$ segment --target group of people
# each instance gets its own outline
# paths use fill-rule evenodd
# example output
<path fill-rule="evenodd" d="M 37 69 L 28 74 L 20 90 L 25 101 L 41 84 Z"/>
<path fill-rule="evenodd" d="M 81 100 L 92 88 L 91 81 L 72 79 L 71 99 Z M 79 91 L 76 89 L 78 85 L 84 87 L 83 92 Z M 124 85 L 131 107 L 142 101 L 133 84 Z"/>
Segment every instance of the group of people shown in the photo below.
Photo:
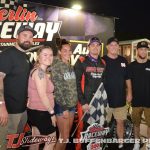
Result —
<path fill-rule="evenodd" d="M 119 42 L 117 38 L 113 37 L 109 38 L 106 45 L 107 50 L 107 54 L 101 58 L 99 56 L 101 49 L 101 41 L 96 37 L 94 37 L 89 40 L 88 47 L 89 53 L 86 57 L 79 59 L 75 66 L 75 70 L 76 74 L 78 95 L 79 100 L 78 107 L 78 114 L 82 116 L 82 112 L 88 111 L 90 108 L 89 104 L 91 99 L 99 86 L 100 82 L 103 82 L 106 90 L 108 100 L 109 108 L 107 116 L 107 120 L 109 124 L 113 113 L 114 119 L 115 117 L 117 128 L 116 126 L 117 135 L 118 139 L 123 139 L 125 130 L 124 126 L 124 122 L 127 118 L 127 103 L 132 103 L 132 120 L 134 127 L 134 133 L 135 139 L 140 139 L 140 124 L 142 119 L 142 115 L 144 112 L 145 119 L 147 126 L 147 138 L 150 138 L 150 127 L 149 123 L 150 117 L 150 91 L 149 93 L 150 87 L 150 60 L 148 60 L 148 51 L 149 47 L 147 41 L 142 41 L 137 44 L 137 52 L 136 56 L 137 56 L 135 61 L 128 64 L 127 60 L 122 56 L 119 55 Z M 87 129 L 87 125 L 85 120 L 83 120 L 83 123 L 79 129 L 78 127 L 78 139 L 81 132 Z M 140 150 L 140 143 L 135 143 L 133 150 Z M 117 149 L 123 149 L 124 144 L 120 141 Z M 78 144 L 77 149 L 85 149 L 84 144 Z M 81 83 L 84 78 L 84 89 Z M 147 144 L 147 149 L 150 149 L 150 143 Z"/>
<path fill-rule="evenodd" d="M 37 33 L 31 27 L 27 25 L 23 25 L 18 29 L 16 39 L 16 45 L 5 50 L 0 54 L 0 150 L 6 150 L 7 142 L 6 138 L 8 134 L 23 133 L 25 125 L 27 121 L 32 128 L 32 136 L 41 135 L 48 135 L 52 137 L 56 137 L 56 121 L 59 132 L 59 138 L 64 141 L 58 140 L 51 143 L 46 142 L 43 150 L 61 149 L 65 149 L 66 145 L 65 143 L 69 136 L 70 131 L 73 123 L 76 105 L 78 100 L 77 95 L 76 82 L 75 73 L 73 68 L 69 62 L 72 52 L 70 43 L 66 40 L 61 40 L 58 52 L 58 56 L 54 59 L 52 47 L 46 46 L 42 46 L 37 52 L 37 59 L 33 67 L 31 67 L 26 51 L 28 49 L 32 46 L 33 40 L 33 36 Z M 30 149 L 34 150 L 39 149 L 39 144 L 35 145 L 31 145 Z M 49 69 L 50 66 L 52 68 L 50 73 Z M 53 95 L 55 90 L 55 96 Z"/>
<path fill-rule="evenodd" d="M 109 109 L 107 116 L 109 122 L 111 119 L 112 113 L 117 123 L 117 135 L 119 139 L 124 139 L 124 121 L 127 117 L 127 113 L 126 102 L 131 102 L 133 107 L 132 110 L 132 119 L 134 126 L 134 130 L 135 138 L 140 139 L 140 125 L 142 113 L 144 112 L 146 122 L 148 127 L 147 132 L 148 138 L 150 138 L 150 86 L 150 62 L 147 57 L 148 49 L 148 43 L 144 41 L 137 43 L 137 57 L 135 61 L 129 64 L 124 57 L 118 55 L 119 51 L 119 41 L 114 37 L 108 39 L 106 47 L 108 52 L 106 56 L 100 57 L 102 44 L 98 37 L 92 37 L 89 41 L 87 47 L 89 51 L 88 55 L 84 57 L 80 57 L 74 67 L 70 65 L 70 60 L 72 52 L 71 45 L 67 40 L 62 39 L 58 47 L 58 55 L 54 58 L 52 48 L 48 46 L 41 46 L 37 53 L 37 59 L 32 69 L 25 51 L 32 46 L 33 37 L 37 32 L 27 25 L 23 25 L 18 29 L 16 39 L 16 45 L 7 49 L 0 54 L 0 150 L 6 150 L 7 141 L 6 138 L 7 134 L 23 133 L 27 119 L 32 129 L 32 135 L 48 135 L 56 138 L 56 125 L 58 128 L 59 136 L 55 143 L 45 143 L 44 150 L 65 150 L 67 141 L 69 138 L 76 110 L 77 109 L 79 121 L 85 111 L 87 114 L 91 108 L 90 102 L 101 82 L 103 82 L 105 87 L 108 99 Z M 89 125 L 86 121 L 86 116 L 85 116 L 79 126 L 77 132 L 77 137 L 80 138 L 80 133 L 86 130 Z M 86 149 L 86 144 L 76 144 L 76 150 Z M 29 149 L 34 150 L 39 149 L 39 144 L 35 145 L 31 145 Z M 133 150 L 140 150 L 140 143 L 135 143 Z M 119 143 L 118 148 L 123 149 L 123 143 Z"/>
<path fill-rule="evenodd" d="M 147 138 L 150 139 L 150 104 L 150 91 L 149 93 L 150 87 L 150 61 L 148 58 L 148 51 L 149 47 L 147 42 L 145 41 L 138 42 L 137 46 L 136 55 L 136 60 L 128 64 L 125 58 L 121 56 L 118 55 L 119 49 L 119 41 L 115 38 L 110 38 L 107 42 L 107 46 L 106 46 L 108 51 L 107 55 L 102 58 L 106 61 L 105 80 L 105 87 L 107 92 L 109 107 L 110 107 L 108 115 L 108 119 L 112 113 L 113 113 L 115 120 L 116 118 L 117 126 L 117 134 L 118 138 L 123 139 L 124 137 L 124 132 L 126 132 L 124 128 L 124 121 L 127 117 L 127 108 L 126 102 L 131 103 L 132 109 L 131 116 L 134 127 L 134 138 L 140 140 L 140 125 L 142 118 L 142 117 L 144 113 L 145 120 L 147 127 Z M 133 150 L 140 150 L 140 143 L 138 142 L 134 144 Z M 148 142 L 146 146 L 146 150 L 150 150 L 150 143 Z M 118 149 L 119 148 L 123 148 L 123 143 L 119 143 Z"/>

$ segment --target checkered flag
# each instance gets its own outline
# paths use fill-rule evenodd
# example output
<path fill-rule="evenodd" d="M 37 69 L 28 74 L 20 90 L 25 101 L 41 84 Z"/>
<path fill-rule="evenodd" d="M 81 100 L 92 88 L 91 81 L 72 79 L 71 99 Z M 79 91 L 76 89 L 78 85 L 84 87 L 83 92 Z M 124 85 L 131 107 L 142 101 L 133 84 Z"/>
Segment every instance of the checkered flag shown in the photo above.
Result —
<path fill-rule="evenodd" d="M 107 121 L 107 112 L 109 107 L 108 104 L 107 96 L 106 91 L 105 91 L 103 82 L 102 81 L 98 88 L 91 101 L 89 105 L 90 106 L 90 110 L 89 112 L 85 111 L 83 115 L 79 121 L 74 131 L 71 136 L 72 137 L 73 137 L 76 131 L 79 126 L 81 121 L 83 120 L 89 124 L 91 125 L 95 123 L 98 123 L 100 126 L 104 126 Z"/>
<path fill-rule="evenodd" d="M 105 91 L 103 83 L 101 81 L 101 83 L 96 92 L 89 105 L 90 107 L 90 111 L 86 113 L 85 119 L 86 117 L 86 122 L 91 125 L 91 124 L 96 123 L 100 124 L 102 126 L 107 122 L 106 119 L 107 112 L 108 108 L 108 103 L 106 91 Z"/>
<path fill-rule="evenodd" d="M 20 0 L 0 0 L 0 10 L 1 8 L 12 9 L 16 9 L 19 3 L 20 6 L 20 4 L 24 7 L 26 8 L 27 6 L 27 4 L 25 4 Z"/>

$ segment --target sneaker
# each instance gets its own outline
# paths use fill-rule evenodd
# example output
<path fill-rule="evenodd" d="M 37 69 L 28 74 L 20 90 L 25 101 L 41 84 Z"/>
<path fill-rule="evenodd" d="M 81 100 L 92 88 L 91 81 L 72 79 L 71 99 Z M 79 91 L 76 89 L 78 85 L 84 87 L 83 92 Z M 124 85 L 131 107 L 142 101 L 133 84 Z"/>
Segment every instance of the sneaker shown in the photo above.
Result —
<path fill-rule="evenodd" d="M 123 148 L 123 144 L 121 143 L 119 143 L 118 148 L 121 149 Z"/>
<path fill-rule="evenodd" d="M 146 144 L 146 150 L 150 150 L 150 143 L 148 144 Z"/>
<path fill-rule="evenodd" d="M 140 150 L 140 144 L 139 143 L 135 143 L 133 149 L 134 150 Z"/>

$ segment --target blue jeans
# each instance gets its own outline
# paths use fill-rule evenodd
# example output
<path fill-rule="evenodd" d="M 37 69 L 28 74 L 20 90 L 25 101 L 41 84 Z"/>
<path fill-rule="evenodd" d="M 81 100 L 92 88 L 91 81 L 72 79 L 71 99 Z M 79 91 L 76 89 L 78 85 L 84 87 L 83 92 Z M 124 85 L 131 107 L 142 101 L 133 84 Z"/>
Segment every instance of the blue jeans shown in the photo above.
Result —
<path fill-rule="evenodd" d="M 55 113 L 58 117 L 59 116 L 63 115 L 63 110 L 61 106 L 59 104 L 55 103 L 55 108 L 54 106 Z M 69 113 L 75 113 L 76 109 L 75 107 L 72 107 L 68 109 Z"/>

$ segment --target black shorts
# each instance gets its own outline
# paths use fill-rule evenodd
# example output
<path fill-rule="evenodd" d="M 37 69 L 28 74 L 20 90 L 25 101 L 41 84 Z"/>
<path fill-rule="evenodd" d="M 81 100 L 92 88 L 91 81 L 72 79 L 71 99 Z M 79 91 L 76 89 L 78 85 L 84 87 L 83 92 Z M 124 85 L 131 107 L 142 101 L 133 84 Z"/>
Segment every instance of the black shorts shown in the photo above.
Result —
<path fill-rule="evenodd" d="M 33 110 L 28 108 L 27 110 L 28 120 L 30 125 L 33 126 L 37 127 L 40 132 L 41 135 L 48 135 L 56 131 L 56 129 L 52 124 L 51 117 L 48 111 Z"/>

